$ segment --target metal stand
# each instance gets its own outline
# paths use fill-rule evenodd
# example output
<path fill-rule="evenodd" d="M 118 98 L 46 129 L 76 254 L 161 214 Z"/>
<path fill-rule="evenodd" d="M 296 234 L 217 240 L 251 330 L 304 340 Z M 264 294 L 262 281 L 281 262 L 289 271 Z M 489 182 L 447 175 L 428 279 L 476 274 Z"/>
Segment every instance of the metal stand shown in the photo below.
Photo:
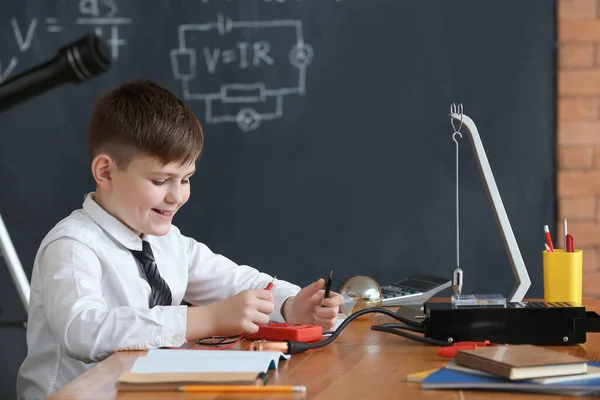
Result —
<path fill-rule="evenodd" d="M 462 113 L 451 112 L 449 116 L 462 124 L 466 128 L 479 169 L 485 185 L 484 185 L 494 213 L 498 227 L 500 231 L 517 283 L 511 294 L 508 298 L 508 302 L 521 302 L 529 288 L 531 284 L 529 276 L 514 235 L 499 192 L 481 140 L 475 124 L 469 117 Z"/>
<path fill-rule="evenodd" d="M 60 48 L 58 54 L 52 59 L 19 74 L 0 84 L 0 111 L 3 111 L 39 94 L 43 93 L 63 83 L 80 83 L 108 70 L 112 62 L 110 56 L 106 42 L 98 36 L 92 33 L 84 36 L 74 42 Z M 26 313 L 28 315 L 30 292 L 30 285 L 19 260 L 1 216 L 0 217 L 0 256 L 3 256 L 20 297 Z M 0 322 L 1 326 L 8 322 Z"/>
<path fill-rule="evenodd" d="M 0 214 L 0 255 L 2 255 L 8 268 L 10 274 L 14 282 L 23 305 L 26 313 L 28 313 L 30 293 L 30 286 L 26 275 L 20 262 L 2 218 Z M 10 325 L 14 325 L 14 323 L 7 323 Z"/>

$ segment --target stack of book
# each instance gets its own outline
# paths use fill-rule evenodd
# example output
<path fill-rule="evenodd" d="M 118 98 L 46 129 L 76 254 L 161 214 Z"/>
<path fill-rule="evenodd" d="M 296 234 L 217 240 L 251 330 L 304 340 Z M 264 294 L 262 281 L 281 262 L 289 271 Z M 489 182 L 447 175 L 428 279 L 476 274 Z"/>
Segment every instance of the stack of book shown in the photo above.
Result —
<path fill-rule="evenodd" d="M 579 357 L 541 347 L 530 345 L 501 345 L 459 351 L 453 361 L 439 369 L 409 376 L 409 380 L 421 380 L 423 389 L 486 390 L 499 390 L 556 394 L 575 396 L 589 396 L 600 392 L 600 363 L 593 363 Z"/>
<path fill-rule="evenodd" d="M 189 386 L 208 385 L 216 385 L 220 387 L 227 385 L 264 386 L 267 382 L 267 372 L 272 369 L 277 369 L 280 360 L 288 360 L 292 356 L 277 352 L 261 352 L 226 350 L 202 350 L 152 349 L 144 356 L 138 357 L 131 369 L 122 373 L 117 380 L 116 385 L 118 391 L 161 391 L 182 390 Z"/>

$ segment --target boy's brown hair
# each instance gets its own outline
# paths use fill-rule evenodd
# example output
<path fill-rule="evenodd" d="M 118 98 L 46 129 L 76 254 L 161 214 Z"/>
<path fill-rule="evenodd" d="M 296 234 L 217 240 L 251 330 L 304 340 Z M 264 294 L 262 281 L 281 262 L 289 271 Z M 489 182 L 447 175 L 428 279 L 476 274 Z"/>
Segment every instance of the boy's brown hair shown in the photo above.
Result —
<path fill-rule="evenodd" d="M 195 161 L 199 156 L 203 146 L 203 132 L 200 122 L 183 102 L 167 89 L 149 80 L 137 80 L 106 91 L 102 94 L 95 105 L 89 125 L 88 151 L 92 161 L 99 153 L 107 153 L 115 160 L 119 169 L 124 170 L 135 155 L 139 154 L 156 157 L 166 165 L 172 162 L 179 162 L 183 165 Z"/>

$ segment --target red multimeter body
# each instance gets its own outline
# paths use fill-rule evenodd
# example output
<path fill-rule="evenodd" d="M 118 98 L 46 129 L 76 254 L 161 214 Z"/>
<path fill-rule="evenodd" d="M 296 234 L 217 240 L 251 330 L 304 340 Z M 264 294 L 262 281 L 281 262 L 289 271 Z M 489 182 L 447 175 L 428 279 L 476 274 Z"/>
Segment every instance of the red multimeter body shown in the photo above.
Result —
<path fill-rule="evenodd" d="M 266 325 L 260 325 L 258 332 L 246 335 L 245 339 L 254 340 L 259 339 L 273 341 L 283 341 L 287 340 L 299 342 L 312 342 L 321 341 L 323 333 L 321 326 L 316 325 L 277 323 L 270 323 Z"/>

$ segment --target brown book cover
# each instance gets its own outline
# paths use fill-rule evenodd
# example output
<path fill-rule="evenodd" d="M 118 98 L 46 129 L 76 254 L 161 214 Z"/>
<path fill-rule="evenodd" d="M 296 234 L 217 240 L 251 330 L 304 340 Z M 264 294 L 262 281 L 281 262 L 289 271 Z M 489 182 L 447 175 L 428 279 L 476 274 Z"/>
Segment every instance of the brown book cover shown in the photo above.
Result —
<path fill-rule="evenodd" d="M 583 374 L 587 373 L 587 360 L 582 358 L 537 346 L 531 345 L 499 345 L 458 351 L 455 360 L 456 364 L 475 369 L 512 380 L 538 378 L 552 376 Z"/>
<path fill-rule="evenodd" d="M 189 373 L 133 373 L 129 371 L 124 371 L 117 380 L 116 385 L 118 391 L 171 391 L 176 390 L 180 387 L 188 385 L 266 385 L 268 375 L 263 372 L 258 373 L 250 372 L 205 372 L 199 373 L 195 372 Z"/>

